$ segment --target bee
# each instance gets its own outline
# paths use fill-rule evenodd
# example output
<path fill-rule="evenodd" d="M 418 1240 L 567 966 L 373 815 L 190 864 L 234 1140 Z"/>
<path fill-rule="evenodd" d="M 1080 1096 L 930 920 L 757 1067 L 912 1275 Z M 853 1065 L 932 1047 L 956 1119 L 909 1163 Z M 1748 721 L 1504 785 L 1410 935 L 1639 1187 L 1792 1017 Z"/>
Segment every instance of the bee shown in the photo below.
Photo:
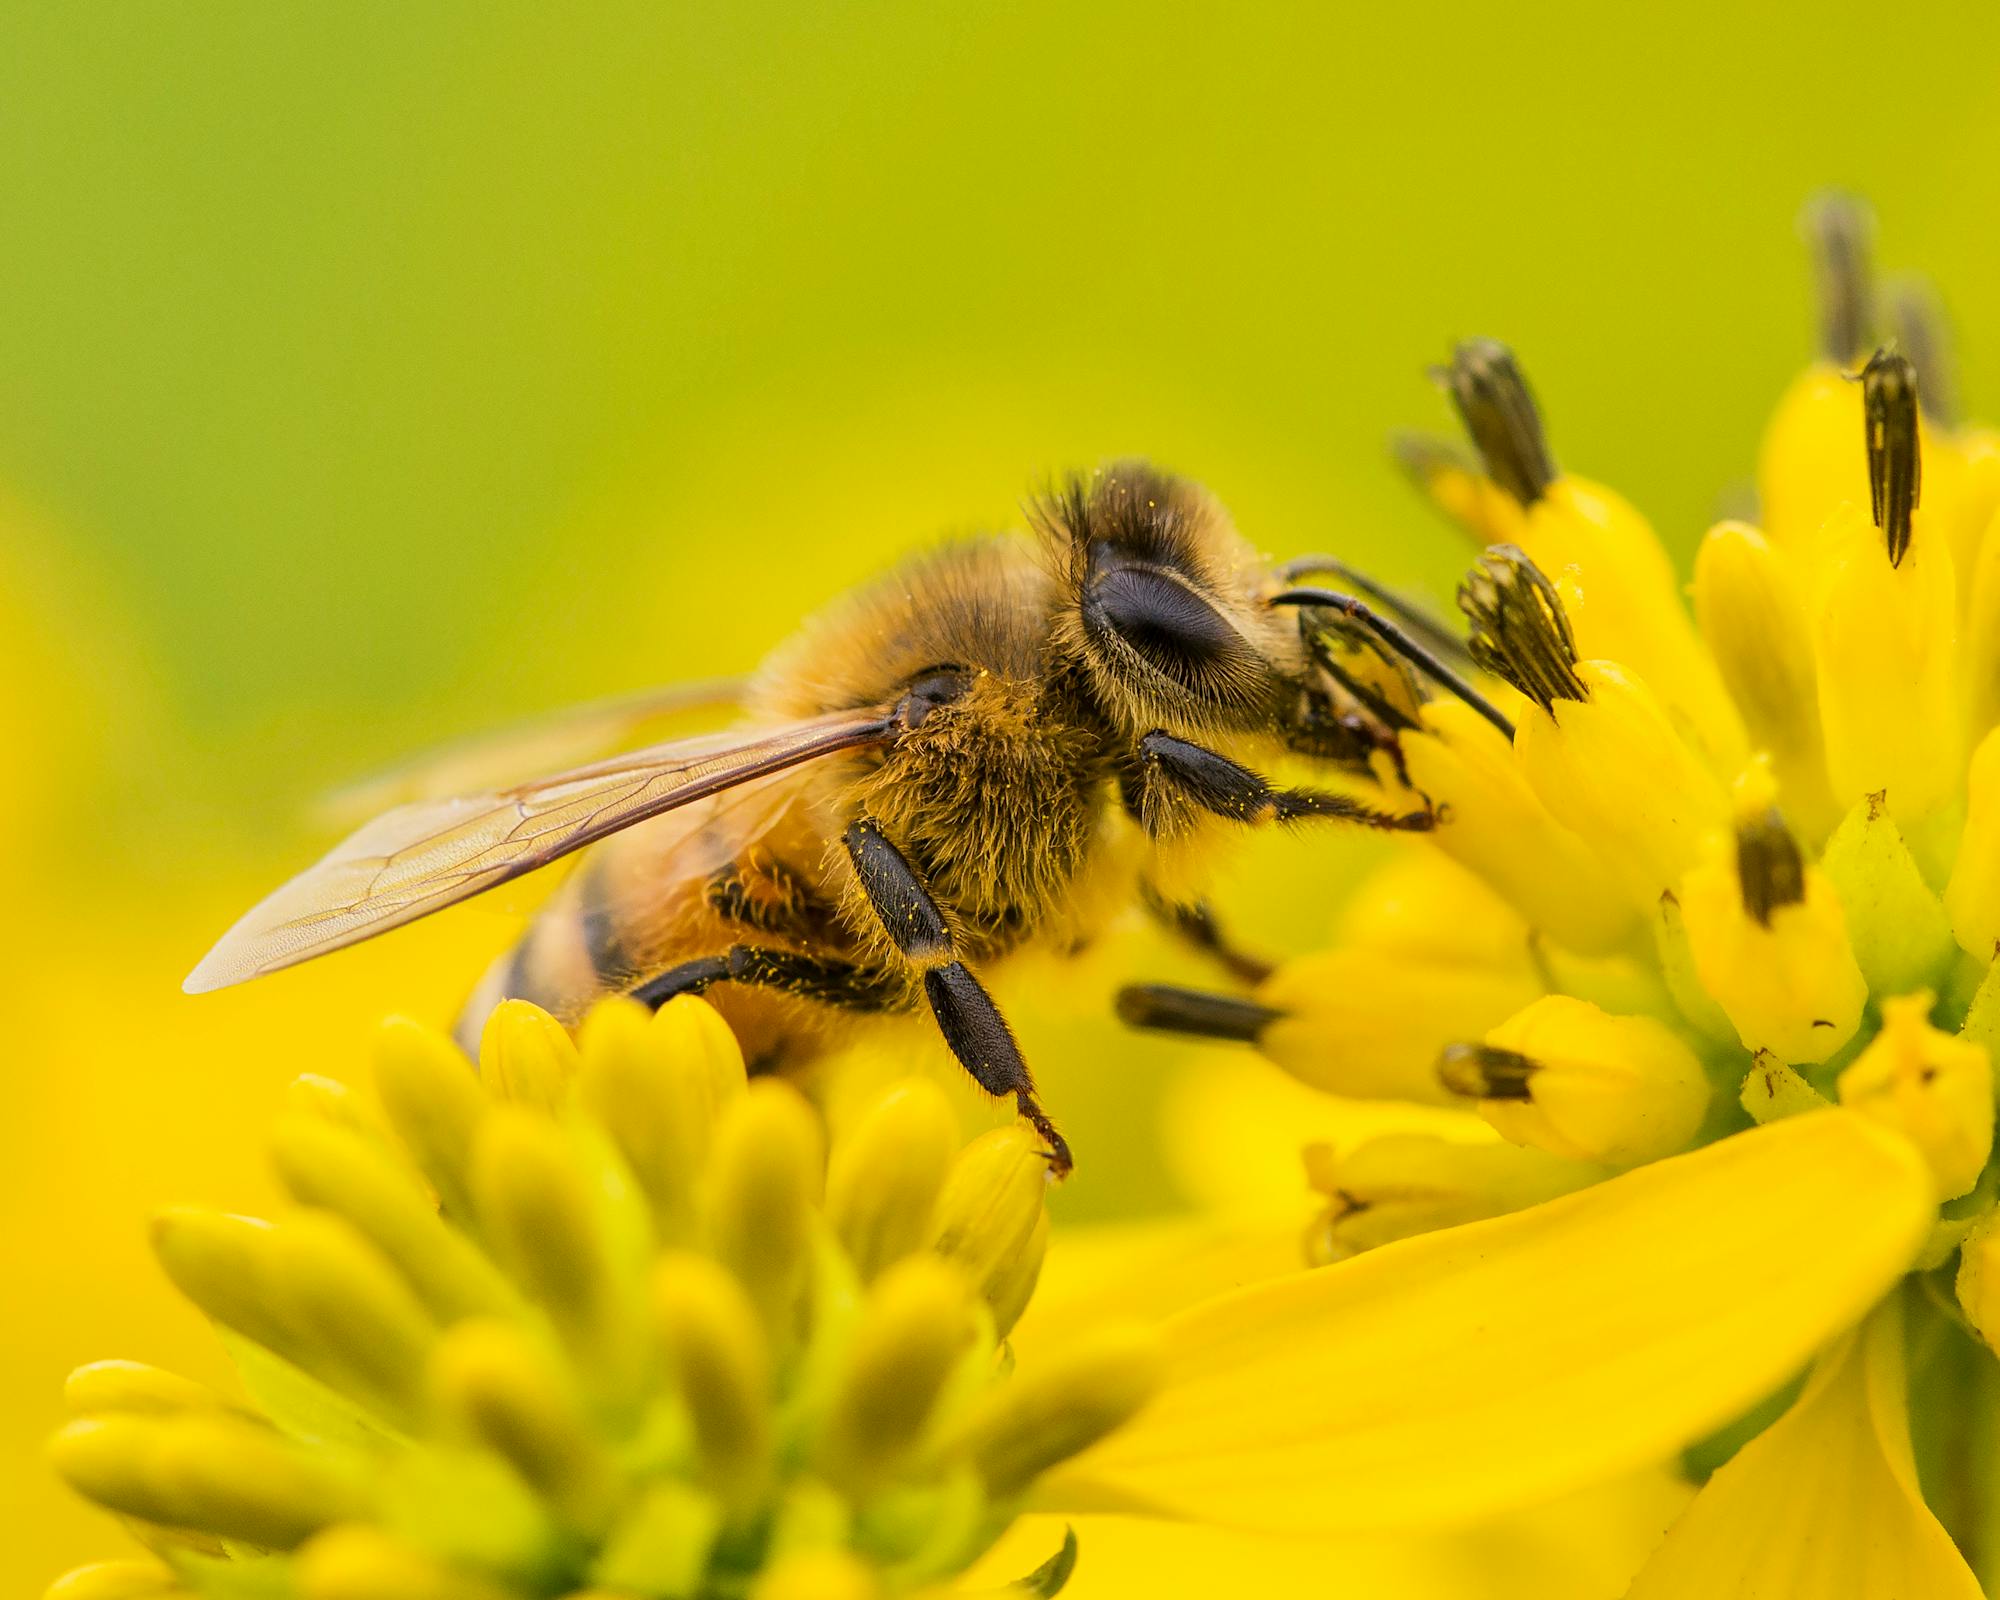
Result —
<path fill-rule="evenodd" d="M 1305 571 L 1342 568 L 1323 557 L 1270 567 L 1202 488 L 1141 464 L 1121 463 L 1069 481 L 1031 504 L 1028 531 L 945 544 L 843 598 L 775 651 L 747 685 L 737 728 L 659 744 L 487 792 L 403 804 L 376 818 L 249 911 L 193 970 L 185 989 L 208 991 L 308 960 L 403 925 L 587 848 L 590 852 L 473 992 L 458 1029 L 469 1044 L 501 999 L 529 999 L 572 1025 L 598 997 L 625 993 L 654 1008 L 681 994 L 705 994 L 729 1021 L 754 1069 L 784 1071 L 823 1053 L 874 1019 L 927 1010 L 956 1060 L 988 1094 L 1013 1097 L 1061 1175 L 1072 1159 L 980 974 L 1025 948 L 1077 949 L 1135 899 L 1246 977 L 1259 967 L 1232 951 L 1175 869 L 1210 830 L 1321 819 L 1395 831 L 1431 828 L 1432 809 L 1399 778 L 1394 745 L 1434 683 L 1479 701 L 1447 656 L 1455 646 L 1346 593 L 1289 587 Z M 1273 785 L 1257 766 L 1292 755 L 1332 764 L 1363 794 Z"/>

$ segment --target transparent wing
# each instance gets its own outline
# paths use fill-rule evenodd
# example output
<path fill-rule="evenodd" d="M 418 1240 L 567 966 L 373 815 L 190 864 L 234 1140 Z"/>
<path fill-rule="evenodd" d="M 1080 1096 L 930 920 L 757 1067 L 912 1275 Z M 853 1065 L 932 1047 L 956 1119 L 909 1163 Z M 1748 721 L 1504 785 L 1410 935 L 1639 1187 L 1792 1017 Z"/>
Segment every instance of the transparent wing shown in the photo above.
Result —
<path fill-rule="evenodd" d="M 660 742 L 686 719 L 740 708 L 748 680 L 729 678 L 668 686 L 570 707 L 460 739 L 340 787 L 313 804 L 311 816 L 316 826 L 350 829 L 394 807 L 499 788 L 534 773 L 578 765 L 636 745 Z"/>
<path fill-rule="evenodd" d="M 207 992 L 286 967 L 374 936 L 486 891 L 649 817 L 827 755 L 891 741 L 902 726 L 891 709 L 837 713 L 772 729 L 742 730 L 663 744 L 497 791 L 399 807 L 375 819 L 246 913 L 183 982 L 187 993 Z"/>

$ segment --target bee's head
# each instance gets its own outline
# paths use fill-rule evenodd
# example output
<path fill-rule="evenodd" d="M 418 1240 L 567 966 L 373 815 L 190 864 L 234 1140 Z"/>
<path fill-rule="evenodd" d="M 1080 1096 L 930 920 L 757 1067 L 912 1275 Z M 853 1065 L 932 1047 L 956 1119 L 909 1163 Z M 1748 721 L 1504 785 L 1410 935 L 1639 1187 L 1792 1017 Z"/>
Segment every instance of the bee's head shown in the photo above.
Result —
<path fill-rule="evenodd" d="M 1237 532 L 1220 505 L 1201 488 L 1137 463 L 1119 463 L 1062 486 L 1033 508 L 1036 525 L 1052 547 L 1067 600 L 1061 644 L 1081 662 L 1099 704 L 1119 721 L 1215 730 L 1258 726 L 1302 665 L 1296 627 L 1267 607 L 1268 569 Z"/>

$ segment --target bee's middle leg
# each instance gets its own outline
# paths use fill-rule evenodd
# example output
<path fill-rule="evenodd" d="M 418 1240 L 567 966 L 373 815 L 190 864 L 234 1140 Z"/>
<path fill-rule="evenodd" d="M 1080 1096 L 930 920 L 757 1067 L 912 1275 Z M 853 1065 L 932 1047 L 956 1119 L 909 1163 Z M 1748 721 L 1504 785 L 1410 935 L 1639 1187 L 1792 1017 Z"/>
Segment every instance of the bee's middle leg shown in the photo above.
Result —
<path fill-rule="evenodd" d="M 1143 909 L 1164 928 L 1193 949 L 1210 958 L 1241 983 L 1253 986 L 1263 982 L 1275 970 L 1272 963 L 1241 949 L 1222 926 L 1212 906 L 1205 900 L 1179 901 L 1166 896 L 1152 881 L 1142 881 L 1138 894 Z"/>
<path fill-rule="evenodd" d="M 718 982 L 731 982 L 778 989 L 818 1002 L 864 1012 L 894 1009 L 906 993 L 898 975 L 845 960 L 739 943 L 720 955 L 695 959 L 673 967 L 628 991 L 630 997 L 654 1009 L 683 994 L 700 994 Z"/>
<path fill-rule="evenodd" d="M 1068 1145 L 1038 1102 L 1032 1077 L 1009 1027 L 983 985 L 959 958 L 941 909 L 907 859 L 873 820 L 862 816 L 845 831 L 842 839 L 867 900 L 895 948 L 921 973 L 924 992 L 946 1044 L 972 1078 L 991 1095 L 1014 1097 L 1019 1113 L 1047 1140 L 1052 1168 L 1060 1176 L 1074 1165 Z"/>

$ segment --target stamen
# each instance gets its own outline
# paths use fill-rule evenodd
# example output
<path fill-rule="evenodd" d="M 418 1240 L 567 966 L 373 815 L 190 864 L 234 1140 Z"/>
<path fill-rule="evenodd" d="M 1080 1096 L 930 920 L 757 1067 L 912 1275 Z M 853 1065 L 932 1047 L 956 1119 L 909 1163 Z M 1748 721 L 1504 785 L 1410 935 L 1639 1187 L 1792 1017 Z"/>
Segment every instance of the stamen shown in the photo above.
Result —
<path fill-rule="evenodd" d="M 1821 320 L 1821 349 L 1827 360 L 1844 367 L 1859 357 L 1873 335 L 1875 313 L 1871 266 L 1873 219 L 1868 207 L 1854 196 L 1830 191 L 1809 202 L 1801 218 L 1801 228 L 1813 253 Z"/>
<path fill-rule="evenodd" d="M 1254 1043 L 1264 1028 L 1284 1015 L 1275 1009 L 1239 997 L 1158 984 L 1125 986 L 1116 997 L 1116 1013 L 1128 1026 L 1200 1037 Z"/>
<path fill-rule="evenodd" d="M 1773 806 L 1738 820 L 1736 827 L 1736 863 L 1745 911 L 1761 926 L 1769 928 L 1776 909 L 1805 901 L 1804 860 L 1798 844 L 1777 808 Z"/>
<path fill-rule="evenodd" d="M 1558 473 L 1549 451 L 1536 405 L 1510 350 L 1496 340 L 1475 338 L 1457 346 L 1450 368 L 1439 372 L 1484 463 L 1489 476 L 1524 507 L 1538 501 Z"/>
<path fill-rule="evenodd" d="M 1469 646 L 1474 659 L 1552 713 L 1556 699 L 1586 701 L 1588 692 L 1574 670 L 1577 656 L 1570 625 L 1554 586 L 1522 550 L 1512 545 L 1489 546 L 1460 585 L 1457 600 L 1473 625 Z"/>
<path fill-rule="evenodd" d="M 1403 630 L 1356 599 L 1335 591 L 1298 587 L 1272 597 L 1269 604 L 1321 607 L 1339 612 L 1365 626 L 1402 657 L 1411 662 L 1434 681 L 1482 715 L 1511 740 L 1514 731 L 1511 722 L 1465 680 Z"/>
<path fill-rule="evenodd" d="M 1895 279 L 1888 291 L 1889 321 L 1897 346 L 1908 355 L 1916 371 L 1919 398 L 1923 414 L 1940 427 L 1955 427 L 1960 417 L 1951 327 L 1943 305 L 1930 280 L 1914 274 Z"/>
<path fill-rule="evenodd" d="M 1891 565 L 1899 567 L 1911 541 L 1913 512 L 1920 500 L 1921 465 L 1918 434 L 1917 372 L 1910 358 L 1892 349 L 1878 349 L 1862 371 L 1867 449 L 1874 523 L 1884 533 Z"/>
<path fill-rule="evenodd" d="M 1449 1092 L 1470 1098 L 1490 1100 L 1524 1100 L 1531 1097 L 1530 1080 L 1540 1067 L 1531 1057 L 1516 1051 L 1475 1043 L 1455 1043 L 1442 1050 L 1436 1067 L 1439 1080 Z"/>

